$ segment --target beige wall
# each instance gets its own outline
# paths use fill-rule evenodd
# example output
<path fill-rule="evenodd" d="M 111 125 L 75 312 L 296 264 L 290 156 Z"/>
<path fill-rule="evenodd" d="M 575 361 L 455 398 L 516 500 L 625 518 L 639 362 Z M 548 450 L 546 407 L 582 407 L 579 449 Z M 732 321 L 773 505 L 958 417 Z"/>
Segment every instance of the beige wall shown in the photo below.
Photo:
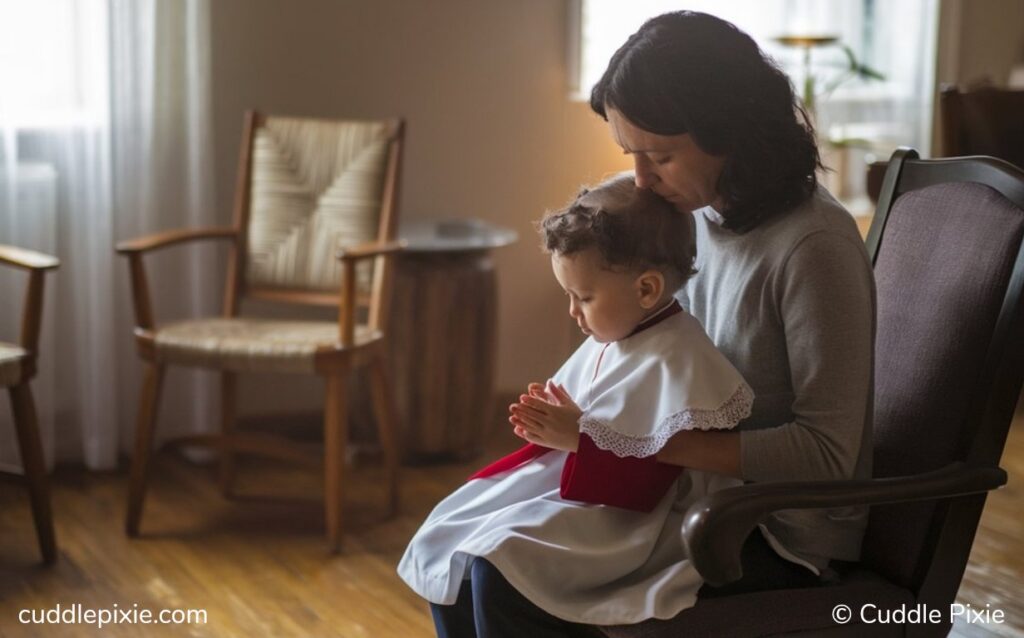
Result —
<path fill-rule="evenodd" d="M 1005 87 L 1012 66 L 1024 64 L 1024 0 L 942 0 L 940 7 L 938 58 L 936 68 L 937 84 L 950 83 L 966 86 L 983 82 Z"/>
<path fill-rule="evenodd" d="M 963 87 L 985 82 L 1005 87 L 1012 66 L 1024 63 L 1024 0 L 941 0 L 936 69 L 936 115 L 934 119 L 932 148 L 937 150 L 943 147 L 938 117 L 938 91 L 942 84 L 953 84 Z"/>
<path fill-rule="evenodd" d="M 520 243 L 498 252 L 500 298 L 499 389 L 518 390 L 525 382 L 552 373 L 569 352 L 571 334 L 562 297 L 530 225 L 548 208 L 563 204 L 579 184 L 628 165 L 605 131 L 603 122 L 584 104 L 568 101 L 565 66 L 566 2 L 559 0 L 480 1 L 476 0 L 413 1 L 403 0 L 217 0 L 212 3 L 213 76 L 219 206 L 225 220 L 229 219 L 243 110 L 254 107 L 272 113 L 319 116 L 404 116 L 409 127 L 402 187 L 402 214 L 409 218 L 433 216 L 478 217 L 519 231 Z M 251 381 L 274 392 L 247 391 L 246 405 L 281 406 L 265 399 L 293 381 L 276 379 Z M 317 387 L 297 382 L 287 394 L 319 404 Z"/>
<path fill-rule="evenodd" d="M 963 3 L 961 18 L 959 64 L 956 75 L 958 84 L 966 85 L 986 80 L 1005 87 L 1012 65 L 1024 63 L 1024 0 L 975 0 Z"/>
<path fill-rule="evenodd" d="M 565 316 L 564 301 L 537 246 L 531 223 L 546 209 L 563 203 L 579 184 L 628 165 L 605 132 L 603 123 L 583 104 L 566 99 L 566 0 L 437 0 L 217 0 L 212 3 L 213 76 L 219 206 L 225 221 L 229 218 L 243 110 L 254 107 L 280 114 L 367 117 L 401 115 L 408 120 L 408 141 L 403 183 L 402 214 L 408 218 L 435 216 L 477 217 L 518 230 L 521 242 L 498 252 L 500 296 L 499 389 L 509 391 L 553 371 L 568 353 L 575 335 Z M 1024 60 L 1024 0 L 942 0 L 943 19 L 938 80 L 965 83 L 987 74 L 1003 79 L 1013 63 Z M 282 394 L 291 397 L 291 404 L 319 404 L 317 385 L 276 378 L 249 382 L 269 391 L 248 390 L 247 407 L 280 408 Z"/>

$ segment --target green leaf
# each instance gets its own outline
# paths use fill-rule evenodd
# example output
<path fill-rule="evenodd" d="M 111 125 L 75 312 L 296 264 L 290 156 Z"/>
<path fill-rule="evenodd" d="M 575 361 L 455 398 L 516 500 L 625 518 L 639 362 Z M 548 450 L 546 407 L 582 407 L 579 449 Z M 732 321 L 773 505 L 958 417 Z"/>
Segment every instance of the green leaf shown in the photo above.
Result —
<path fill-rule="evenodd" d="M 841 47 L 847 59 L 849 66 L 849 71 L 858 77 L 865 80 L 876 80 L 880 81 L 885 80 L 885 75 L 874 69 L 862 64 L 858 61 L 854 52 L 849 46 L 842 44 Z"/>

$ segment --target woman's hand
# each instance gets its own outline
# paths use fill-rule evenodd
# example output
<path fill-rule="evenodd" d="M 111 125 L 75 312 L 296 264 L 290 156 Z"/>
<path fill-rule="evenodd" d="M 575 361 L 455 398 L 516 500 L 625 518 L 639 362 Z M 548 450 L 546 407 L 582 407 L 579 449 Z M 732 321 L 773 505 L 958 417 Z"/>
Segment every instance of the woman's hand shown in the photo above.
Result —
<path fill-rule="evenodd" d="M 528 386 L 528 394 L 520 395 L 520 402 L 509 406 L 510 413 L 509 422 L 513 424 L 515 434 L 529 442 L 549 448 L 573 452 L 577 450 L 579 442 L 579 426 L 578 422 L 582 412 L 562 386 L 549 381 L 547 385 L 532 383 Z"/>

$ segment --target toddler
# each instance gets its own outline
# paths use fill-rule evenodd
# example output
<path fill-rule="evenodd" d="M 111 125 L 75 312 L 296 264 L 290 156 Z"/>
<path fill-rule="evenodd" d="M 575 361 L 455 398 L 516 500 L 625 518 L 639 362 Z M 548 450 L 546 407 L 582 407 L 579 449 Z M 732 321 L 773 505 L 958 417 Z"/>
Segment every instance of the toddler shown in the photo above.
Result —
<path fill-rule="evenodd" d="M 635 188 L 632 176 L 622 174 L 580 194 L 566 209 L 547 215 L 539 225 L 556 279 L 569 298 L 569 313 L 588 338 L 546 384 L 532 384 L 510 411 L 515 433 L 529 442 L 524 448 L 484 468 L 436 506 L 411 541 L 397 570 L 410 587 L 430 602 L 439 629 L 451 606 L 467 606 L 472 620 L 470 573 L 474 561 L 484 559 L 531 604 L 564 621 L 589 624 L 631 624 L 651 618 L 669 618 L 693 604 L 702 581 L 687 559 L 680 533 L 685 509 L 702 495 L 736 481 L 657 462 L 655 455 L 672 435 L 683 429 L 730 429 L 751 412 L 752 392 L 736 370 L 715 348 L 696 320 L 683 311 L 673 295 L 693 272 L 695 249 L 693 220 L 651 192 Z"/>

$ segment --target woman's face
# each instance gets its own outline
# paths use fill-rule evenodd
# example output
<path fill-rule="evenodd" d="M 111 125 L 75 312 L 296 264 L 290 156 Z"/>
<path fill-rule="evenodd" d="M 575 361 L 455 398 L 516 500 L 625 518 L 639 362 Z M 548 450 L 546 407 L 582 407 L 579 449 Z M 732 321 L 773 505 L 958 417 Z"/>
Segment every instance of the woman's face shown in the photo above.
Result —
<path fill-rule="evenodd" d="M 636 126 L 615 109 L 607 108 L 606 113 L 613 138 L 625 153 L 633 156 L 635 167 L 635 179 L 637 187 L 651 190 L 672 203 L 680 212 L 689 212 L 710 205 L 720 204 L 716 186 L 725 161 L 724 156 L 716 156 L 705 153 L 689 134 L 671 135 L 660 135 L 648 132 Z"/>

